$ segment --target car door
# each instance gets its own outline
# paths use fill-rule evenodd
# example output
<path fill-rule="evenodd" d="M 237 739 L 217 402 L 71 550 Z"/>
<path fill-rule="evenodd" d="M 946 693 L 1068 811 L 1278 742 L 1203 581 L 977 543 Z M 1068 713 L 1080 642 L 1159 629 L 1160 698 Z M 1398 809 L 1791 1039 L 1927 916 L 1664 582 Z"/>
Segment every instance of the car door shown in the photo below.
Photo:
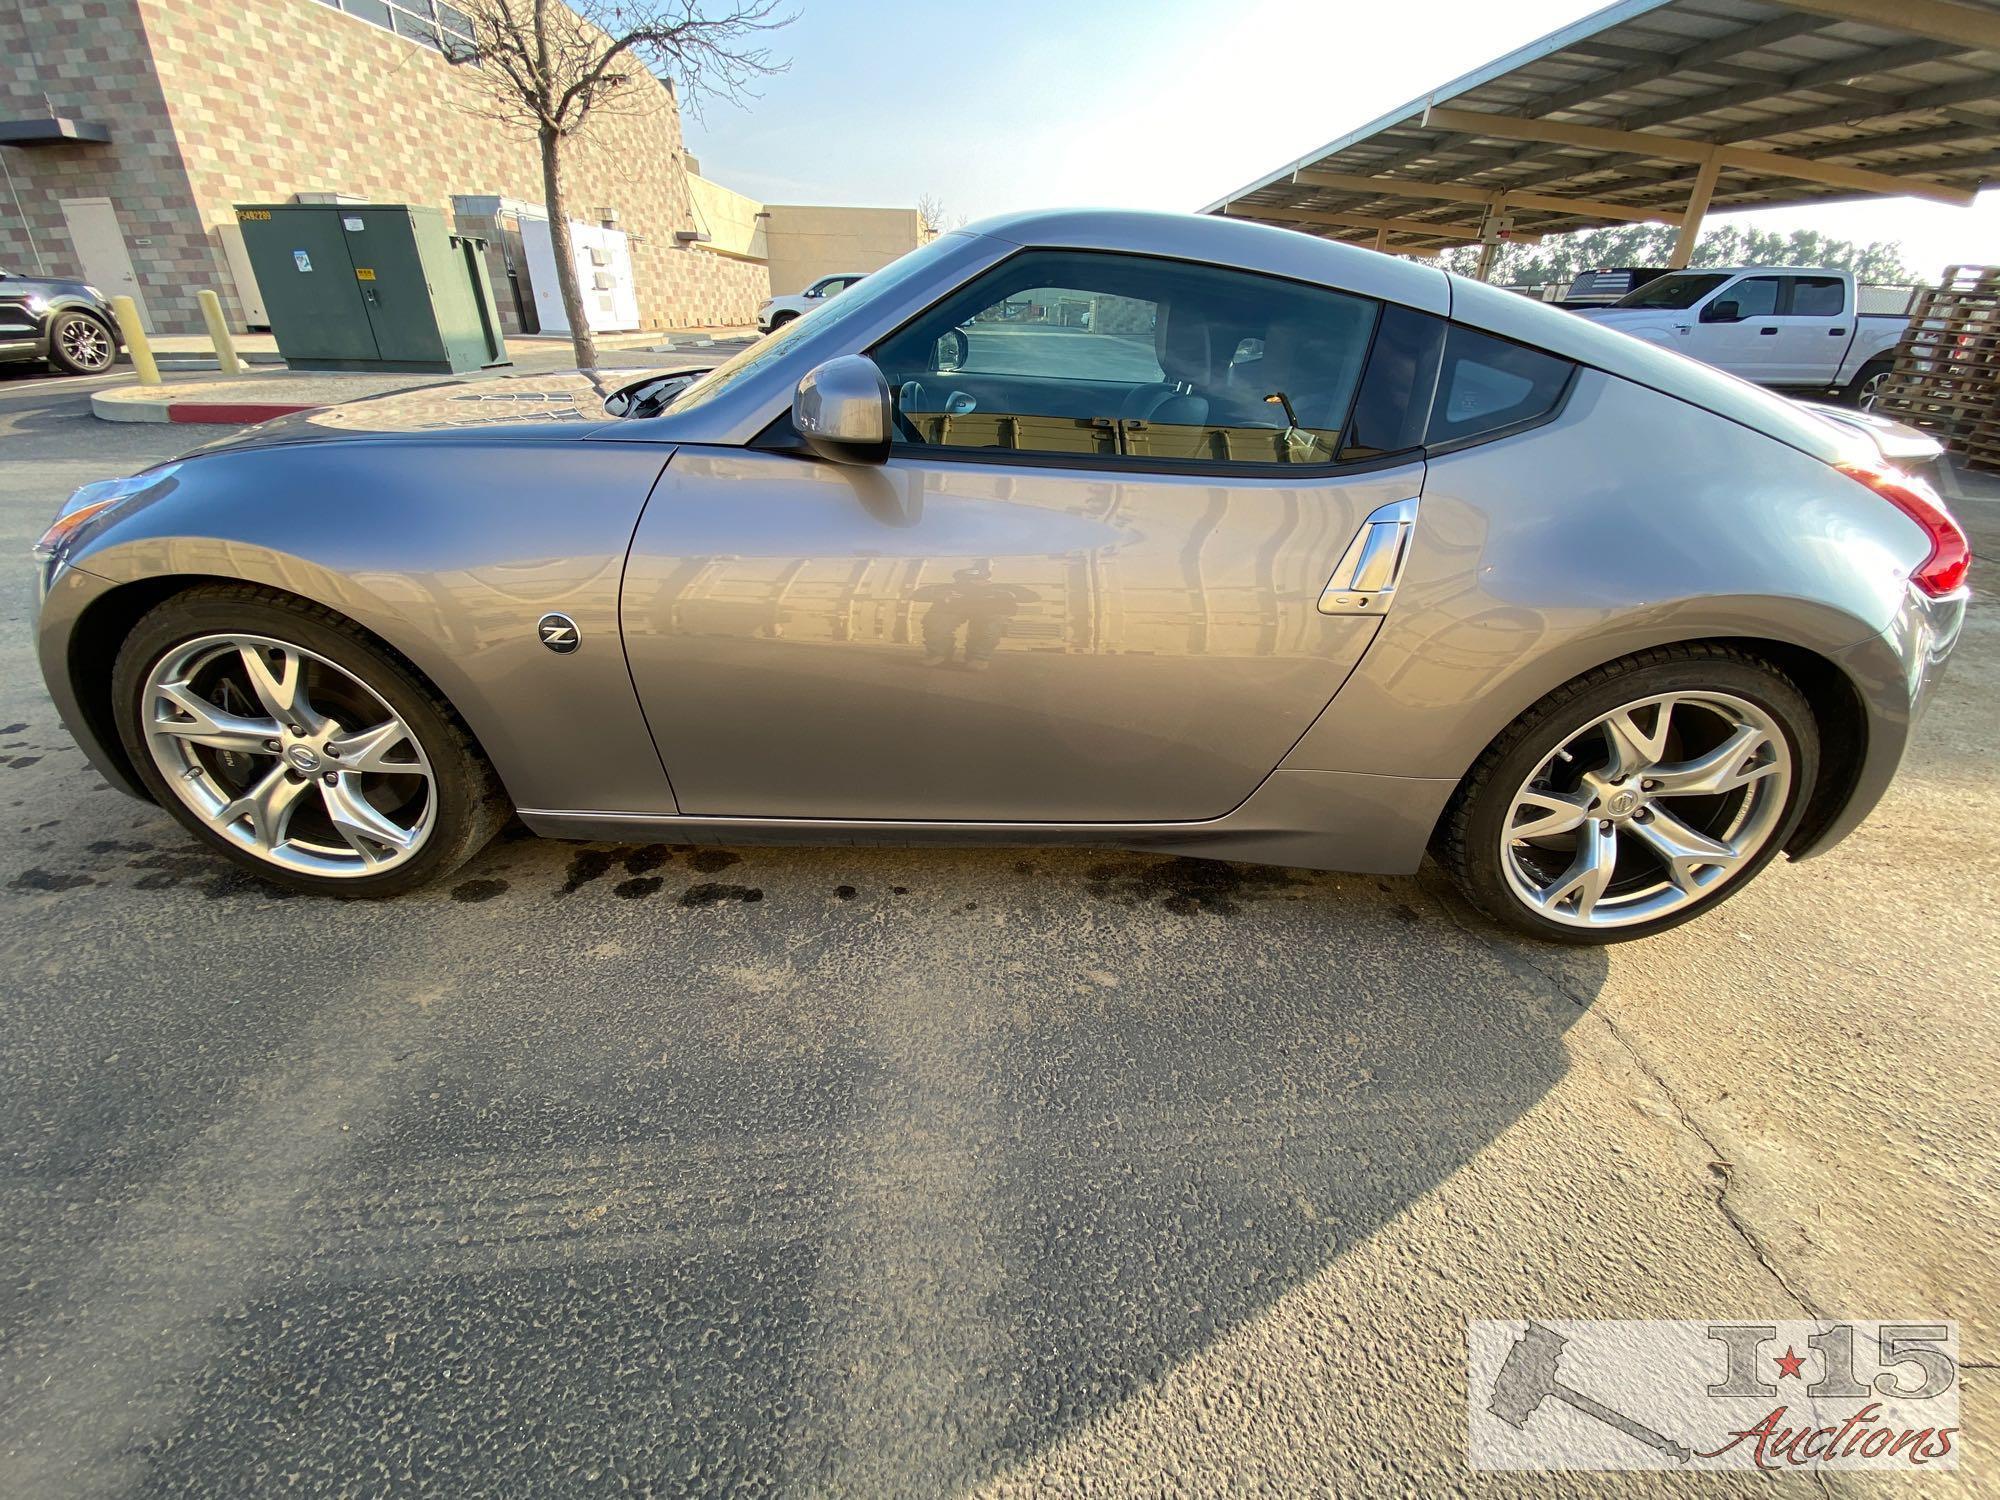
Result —
<path fill-rule="evenodd" d="M 1421 494 L 1419 360 L 1371 349 L 1380 309 L 1365 299 L 1231 270 L 1099 253 L 1027 251 L 987 272 L 870 349 L 893 390 L 899 436 L 881 467 L 824 464 L 770 448 L 681 447 L 673 456 L 635 535 L 621 607 L 630 664 L 683 813 L 830 819 L 1092 823 L 1215 818 L 1247 798 L 1330 700 L 1375 635 L 1381 600 L 1320 610 L 1321 598 L 1371 514 Z M 1377 405 L 1364 436 L 1349 418 L 1366 365 L 1370 381 L 1406 395 Z"/>
<path fill-rule="evenodd" d="M 1779 365 L 1777 340 L 1780 277 L 1759 275 L 1740 277 L 1715 291 L 1701 306 L 1684 352 L 1750 380 L 1770 384 Z M 1735 305 L 1735 317 L 1722 316 L 1726 303 Z"/>
<path fill-rule="evenodd" d="M 1785 275 L 1777 323 L 1776 348 L 1771 357 L 1772 383 L 1799 386 L 1822 386 L 1834 382 L 1854 328 L 1845 280 L 1835 275 Z"/>

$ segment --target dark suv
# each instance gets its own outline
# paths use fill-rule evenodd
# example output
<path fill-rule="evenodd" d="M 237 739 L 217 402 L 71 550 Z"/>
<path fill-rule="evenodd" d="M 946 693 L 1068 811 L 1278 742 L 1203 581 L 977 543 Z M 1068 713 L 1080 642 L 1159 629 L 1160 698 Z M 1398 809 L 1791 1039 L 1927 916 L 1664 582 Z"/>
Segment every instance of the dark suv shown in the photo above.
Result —
<path fill-rule="evenodd" d="M 115 317 L 108 299 L 97 289 L 81 281 L 26 277 L 0 270 L 0 361 L 45 359 L 60 371 L 82 375 L 99 374 L 113 367 L 121 346 Z"/>

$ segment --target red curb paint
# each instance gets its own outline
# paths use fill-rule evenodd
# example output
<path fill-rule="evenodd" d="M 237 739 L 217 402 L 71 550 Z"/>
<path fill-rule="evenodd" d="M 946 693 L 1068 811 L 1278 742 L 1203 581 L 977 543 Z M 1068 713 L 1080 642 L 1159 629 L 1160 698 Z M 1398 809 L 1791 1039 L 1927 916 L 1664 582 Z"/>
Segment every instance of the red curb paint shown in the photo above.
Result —
<path fill-rule="evenodd" d="M 168 418 L 171 422 L 182 423 L 236 425 L 258 423 L 278 417 L 318 409 L 312 405 L 280 404 L 244 404 L 176 402 L 168 405 Z"/>

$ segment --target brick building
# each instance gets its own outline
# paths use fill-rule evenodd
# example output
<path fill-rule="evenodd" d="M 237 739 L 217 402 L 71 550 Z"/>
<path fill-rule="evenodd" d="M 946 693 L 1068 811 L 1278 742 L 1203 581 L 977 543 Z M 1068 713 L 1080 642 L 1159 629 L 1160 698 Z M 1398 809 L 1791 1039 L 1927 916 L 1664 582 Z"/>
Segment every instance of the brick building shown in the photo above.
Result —
<path fill-rule="evenodd" d="M 244 320 L 228 243 L 237 203 L 287 201 L 302 193 L 433 205 L 451 215 L 456 198 L 480 197 L 538 206 L 545 196 L 533 138 L 481 116 L 479 78 L 441 53 L 438 30 L 464 24 L 450 5 L 426 0 L 10 0 L 0 13 L 0 264 L 25 273 L 86 277 L 113 293 L 135 290 L 155 332 L 199 331 L 198 289 L 218 290 L 239 326 Z M 628 236 L 641 325 L 656 327 L 747 323 L 770 288 L 769 267 L 759 259 L 710 251 L 695 211 L 673 92 L 648 79 L 643 106 L 601 116 L 567 147 L 565 185 L 571 218 L 592 221 L 609 214 Z M 494 284 L 509 329 L 518 328 L 498 264 Z"/>

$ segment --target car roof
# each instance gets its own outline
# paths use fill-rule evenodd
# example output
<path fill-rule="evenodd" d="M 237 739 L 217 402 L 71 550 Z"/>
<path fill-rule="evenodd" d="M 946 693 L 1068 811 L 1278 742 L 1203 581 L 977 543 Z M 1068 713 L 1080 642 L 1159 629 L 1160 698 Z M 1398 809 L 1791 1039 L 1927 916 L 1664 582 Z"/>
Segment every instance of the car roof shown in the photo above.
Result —
<path fill-rule="evenodd" d="M 1004 215 L 968 225 L 964 232 L 1027 247 L 1099 250 L 1205 261 L 1349 290 L 1445 315 L 1450 311 L 1446 275 L 1439 269 L 1298 232 L 1213 216 L 1122 210 L 1061 209 Z"/>
<path fill-rule="evenodd" d="M 1709 274 L 1776 273 L 1838 276 L 1850 274 L 1831 267 L 1762 264 L 1756 265 L 1688 267 L 1672 271 L 1667 274 Z"/>

